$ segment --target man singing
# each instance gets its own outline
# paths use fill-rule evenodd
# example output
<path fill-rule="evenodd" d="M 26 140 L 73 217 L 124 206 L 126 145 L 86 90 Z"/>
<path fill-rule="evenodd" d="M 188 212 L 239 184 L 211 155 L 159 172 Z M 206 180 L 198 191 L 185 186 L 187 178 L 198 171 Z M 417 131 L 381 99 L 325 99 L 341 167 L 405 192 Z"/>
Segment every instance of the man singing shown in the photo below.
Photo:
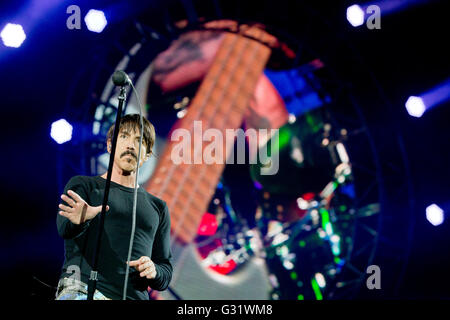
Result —
<path fill-rule="evenodd" d="M 122 299 L 132 224 L 133 196 L 135 183 L 140 133 L 140 115 L 134 114 L 125 116 L 121 119 L 113 164 L 109 197 L 100 247 L 98 253 L 98 278 L 94 300 Z M 64 238 L 65 258 L 56 295 L 56 300 L 87 300 L 87 287 L 98 229 L 107 173 L 100 176 L 76 176 L 70 179 L 61 196 L 62 201 L 57 217 L 57 227 L 59 235 Z M 127 299 L 140 300 L 149 300 L 148 287 L 160 291 L 165 290 L 171 281 L 172 273 L 170 242 L 170 218 L 167 205 L 164 201 L 149 193 L 139 186 L 136 207 L 136 224 L 131 261 L 129 261 L 130 271 L 126 295 Z M 151 156 L 155 138 L 155 131 L 153 125 L 143 117 L 144 126 L 141 153 L 140 166 Z M 114 125 L 109 130 L 107 136 L 107 149 L 110 154 Z"/>

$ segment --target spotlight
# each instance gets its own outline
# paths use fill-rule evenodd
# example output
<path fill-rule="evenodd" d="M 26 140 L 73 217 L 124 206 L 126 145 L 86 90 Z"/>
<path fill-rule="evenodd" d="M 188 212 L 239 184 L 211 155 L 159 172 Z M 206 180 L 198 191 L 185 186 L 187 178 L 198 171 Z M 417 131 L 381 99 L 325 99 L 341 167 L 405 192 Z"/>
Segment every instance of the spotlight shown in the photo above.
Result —
<path fill-rule="evenodd" d="M 405 105 L 408 112 L 411 116 L 418 117 L 422 117 L 423 113 L 445 102 L 450 100 L 450 78 L 438 84 L 432 88 L 424 92 L 417 96 L 411 96 L 407 101 Z"/>
<path fill-rule="evenodd" d="M 8 23 L 3 29 L 0 34 L 0 36 L 5 46 L 17 48 L 20 47 L 23 42 L 26 38 L 26 36 L 22 26 L 18 24 L 16 24 Z"/>
<path fill-rule="evenodd" d="M 315 279 L 320 288 L 324 288 L 326 285 L 326 281 L 323 275 L 324 274 L 318 273 L 315 274 Z"/>
<path fill-rule="evenodd" d="M 295 123 L 296 119 L 296 118 L 295 114 L 291 114 L 293 113 L 289 114 L 288 120 L 289 124 L 291 124 Z"/>
<path fill-rule="evenodd" d="M 363 25 L 364 23 L 364 12 L 362 8 L 358 5 L 356 4 L 347 8 L 346 16 L 348 21 L 353 27 L 357 27 Z"/>
<path fill-rule="evenodd" d="M 182 118 L 186 115 L 187 111 L 187 109 L 184 109 L 177 112 L 177 118 L 181 119 Z"/>
<path fill-rule="evenodd" d="M 69 123 L 64 119 L 60 119 L 60 120 L 53 122 L 51 126 L 51 131 L 50 135 L 58 144 L 62 144 L 66 142 L 71 140 L 73 128 L 71 124 Z"/>
<path fill-rule="evenodd" d="M 408 114 L 414 117 L 421 117 L 425 111 L 426 107 L 422 98 L 414 96 L 410 96 L 405 104 Z"/>
<path fill-rule="evenodd" d="M 349 157 L 347 153 L 344 145 L 340 142 L 336 144 L 336 149 L 338 153 L 340 159 L 342 163 L 349 163 Z"/>
<path fill-rule="evenodd" d="M 432 225 L 437 226 L 443 223 L 444 219 L 444 213 L 442 209 L 438 206 L 436 204 L 432 204 L 426 208 L 426 215 L 427 219 Z"/>
<path fill-rule="evenodd" d="M 103 31 L 107 24 L 107 21 L 103 11 L 92 9 L 86 14 L 84 20 L 88 29 L 93 32 L 100 33 Z"/>

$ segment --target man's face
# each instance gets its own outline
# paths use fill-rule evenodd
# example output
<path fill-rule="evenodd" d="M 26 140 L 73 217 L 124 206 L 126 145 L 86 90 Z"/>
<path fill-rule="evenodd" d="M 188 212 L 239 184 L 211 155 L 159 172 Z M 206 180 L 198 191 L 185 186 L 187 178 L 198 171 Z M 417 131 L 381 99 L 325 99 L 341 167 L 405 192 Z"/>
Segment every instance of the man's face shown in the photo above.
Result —
<path fill-rule="evenodd" d="M 132 172 L 136 170 L 138 150 L 139 150 L 139 145 L 140 135 L 139 130 L 136 131 L 132 130 L 128 131 L 124 129 L 121 129 L 118 135 L 114 161 L 117 166 L 125 172 Z M 140 167 L 148 158 L 146 156 L 147 152 L 145 144 L 143 142 L 141 150 L 141 154 Z M 108 141 L 109 146 L 112 141 Z M 111 150 L 109 147 L 109 152 Z"/>

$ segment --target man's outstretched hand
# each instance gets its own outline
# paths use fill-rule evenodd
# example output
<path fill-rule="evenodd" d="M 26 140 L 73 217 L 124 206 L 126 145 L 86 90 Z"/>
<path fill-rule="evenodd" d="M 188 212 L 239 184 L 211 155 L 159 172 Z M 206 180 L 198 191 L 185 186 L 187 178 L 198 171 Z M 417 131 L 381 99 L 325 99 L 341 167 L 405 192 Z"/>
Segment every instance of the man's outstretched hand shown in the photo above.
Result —
<path fill-rule="evenodd" d="M 61 199 L 65 201 L 68 205 L 59 204 L 60 211 L 59 212 L 60 215 L 65 217 L 75 224 L 80 224 L 86 221 L 94 218 L 97 214 L 101 212 L 102 206 L 93 207 L 88 205 L 78 194 L 71 190 L 68 190 L 67 195 L 63 194 L 61 195 Z M 106 206 L 106 211 L 109 211 L 109 206 Z"/>
<path fill-rule="evenodd" d="M 148 257 L 146 256 L 142 256 L 141 258 L 137 260 L 131 261 L 128 263 L 130 267 L 135 267 L 136 271 L 140 271 L 140 275 L 141 277 L 145 277 L 148 279 L 153 279 L 155 278 L 157 274 L 156 270 L 155 265 L 152 260 Z"/>

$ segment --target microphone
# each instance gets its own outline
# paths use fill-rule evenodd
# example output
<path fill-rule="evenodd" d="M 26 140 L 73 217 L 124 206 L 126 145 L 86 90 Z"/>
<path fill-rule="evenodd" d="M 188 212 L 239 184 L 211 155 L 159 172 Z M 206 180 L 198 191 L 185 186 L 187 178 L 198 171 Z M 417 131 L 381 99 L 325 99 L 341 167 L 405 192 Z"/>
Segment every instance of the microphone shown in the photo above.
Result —
<path fill-rule="evenodd" d="M 129 77 L 125 72 L 121 70 L 116 70 L 112 76 L 112 80 L 115 86 L 124 86 L 128 84 L 131 84 L 131 81 Z"/>

